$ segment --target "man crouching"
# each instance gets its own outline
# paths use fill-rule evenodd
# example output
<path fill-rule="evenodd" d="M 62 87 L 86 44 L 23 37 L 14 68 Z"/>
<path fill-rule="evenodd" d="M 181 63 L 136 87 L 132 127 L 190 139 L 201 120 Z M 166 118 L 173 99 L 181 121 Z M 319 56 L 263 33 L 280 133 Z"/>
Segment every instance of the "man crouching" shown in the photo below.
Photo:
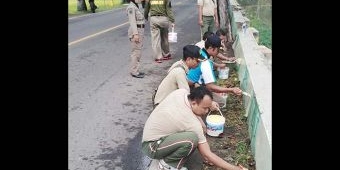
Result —
<path fill-rule="evenodd" d="M 172 92 L 153 110 L 145 124 L 142 140 L 142 152 L 152 159 L 159 159 L 159 169 L 180 170 L 187 170 L 187 168 L 183 166 L 191 154 L 198 148 L 199 152 L 206 161 L 226 170 L 248 170 L 240 166 L 236 166 L 227 162 L 212 152 L 211 151 L 198 117 L 206 115 L 212 105 L 212 93 L 203 86 L 195 88 L 189 93 L 186 89 L 179 89 Z"/>

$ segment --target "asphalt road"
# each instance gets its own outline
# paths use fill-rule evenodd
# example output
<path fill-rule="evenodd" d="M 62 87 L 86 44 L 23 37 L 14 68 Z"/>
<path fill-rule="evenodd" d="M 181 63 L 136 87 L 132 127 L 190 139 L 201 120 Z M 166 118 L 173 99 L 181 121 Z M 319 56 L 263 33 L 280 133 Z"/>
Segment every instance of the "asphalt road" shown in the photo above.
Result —
<path fill-rule="evenodd" d="M 178 34 L 178 42 L 170 45 L 171 51 L 175 58 L 160 64 L 154 63 L 152 57 L 149 22 L 146 25 L 143 52 L 141 60 L 141 70 L 147 74 L 144 79 L 137 79 L 130 76 L 129 71 L 130 52 L 131 48 L 127 37 L 128 19 L 124 8 L 100 13 L 96 13 L 69 19 L 69 26 L 68 79 L 68 129 L 68 162 L 69 170 L 146 170 L 151 161 L 140 152 L 142 130 L 145 122 L 152 109 L 151 95 L 153 90 L 159 83 L 172 63 L 182 58 L 182 49 L 184 45 L 195 43 L 200 40 L 200 30 L 197 24 L 197 13 L 196 0 L 183 0 L 181 1 L 173 1 L 173 8 L 175 15 L 175 30 Z"/>

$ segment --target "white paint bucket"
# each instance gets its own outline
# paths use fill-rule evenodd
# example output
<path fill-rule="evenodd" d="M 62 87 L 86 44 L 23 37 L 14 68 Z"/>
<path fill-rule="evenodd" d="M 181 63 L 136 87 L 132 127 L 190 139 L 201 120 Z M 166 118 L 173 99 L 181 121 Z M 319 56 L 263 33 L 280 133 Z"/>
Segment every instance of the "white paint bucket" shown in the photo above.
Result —
<path fill-rule="evenodd" d="M 220 110 L 219 109 L 219 113 L 222 115 L 210 115 L 211 112 L 210 111 L 206 119 L 207 125 L 207 134 L 210 136 L 217 137 L 222 133 L 223 133 L 225 121 L 225 119 L 222 114 Z"/>
<path fill-rule="evenodd" d="M 229 68 L 227 67 L 223 68 L 220 68 L 219 71 L 219 76 L 218 74 L 219 79 L 228 79 L 229 75 Z"/>
<path fill-rule="evenodd" d="M 173 43 L 177 42 L 177 34 L 178 33 L 174 32 L 174 27 L 172 27 L 172 32 L 169 32 L 168 35 L 168 39 L 169 43 Z"/>
<path fill-rule="evenodd" d="M 225 108 L 226 106 L 228 94 L 226 93 L 219 93 L 223 99 L 223 103 L 220 104 L 219 102 L 220 108 Z"/>

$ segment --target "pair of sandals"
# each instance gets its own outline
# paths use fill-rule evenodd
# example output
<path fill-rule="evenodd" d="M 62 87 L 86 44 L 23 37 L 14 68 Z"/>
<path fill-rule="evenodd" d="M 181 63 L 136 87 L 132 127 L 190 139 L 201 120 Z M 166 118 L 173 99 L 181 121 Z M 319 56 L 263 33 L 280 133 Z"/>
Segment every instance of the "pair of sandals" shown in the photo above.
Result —
<path fill-rule="evenodd" d="M 172 59 L 171 56 L 171 54 L 169 54 L 169 55 L 165 57 L 164 55 L 161 59 L 155 59 L 155 62 L 158 63 L 162 63 L 163 60 L 168 60 Z"/>

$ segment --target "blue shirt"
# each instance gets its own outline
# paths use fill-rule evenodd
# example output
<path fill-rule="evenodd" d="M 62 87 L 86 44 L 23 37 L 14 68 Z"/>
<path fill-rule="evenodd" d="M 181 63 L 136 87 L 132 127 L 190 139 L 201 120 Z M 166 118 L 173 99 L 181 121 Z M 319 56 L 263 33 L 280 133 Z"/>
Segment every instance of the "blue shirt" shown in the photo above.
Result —
<path fill-rule="evenodd" d="M 187 79 L 193 83 L 199 83 L 199 84 L 215 82 L 216 80 L 213 70 L 213 63 L 212 61 L 208 59 L 208 53 L 207 52 L 204 48 L 200 50 L 200 55 L 206 59 L 207 59 L 207 60 L 200 62 L 198 66 L 196 68 L 192 69 L 190 69 L 187 75 Z M 203 75 L 202 73 L 203 70 Z"/>

